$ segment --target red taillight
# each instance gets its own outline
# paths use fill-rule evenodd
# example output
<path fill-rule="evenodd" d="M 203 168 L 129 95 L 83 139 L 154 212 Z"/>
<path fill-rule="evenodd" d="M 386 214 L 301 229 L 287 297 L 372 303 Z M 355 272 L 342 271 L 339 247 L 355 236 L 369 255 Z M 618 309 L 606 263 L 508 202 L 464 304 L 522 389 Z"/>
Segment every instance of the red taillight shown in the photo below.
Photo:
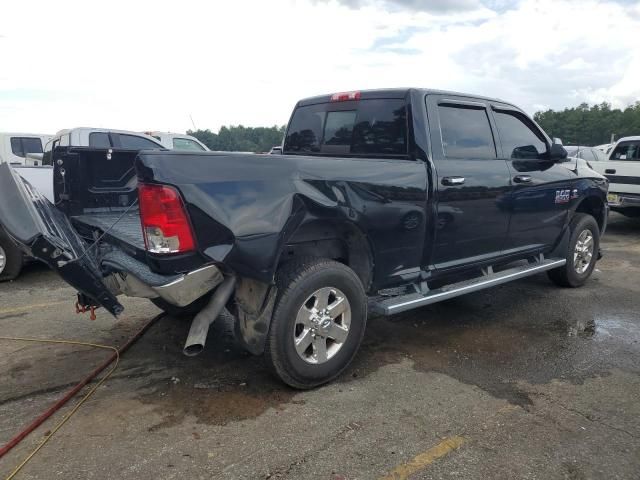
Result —
<path fill-rule="evenodd" d="M 342 92 L 333 94 L 330 99 L 331 102 L 336 102 L 354 100 L 359 100 L 361 96 L 361 92 L 357 91 L 353 91 L 351 92 Z"/>
<path fill-rule="evenodd" d="M 145 184 L 139 184 L 138 189 L 140 212 L 142 227 L 146 250 L 155 253 L 180 253 L 194 250 L 195 244 L 194 238 L 181 197 L 173 187 L 163 185 Z"/>

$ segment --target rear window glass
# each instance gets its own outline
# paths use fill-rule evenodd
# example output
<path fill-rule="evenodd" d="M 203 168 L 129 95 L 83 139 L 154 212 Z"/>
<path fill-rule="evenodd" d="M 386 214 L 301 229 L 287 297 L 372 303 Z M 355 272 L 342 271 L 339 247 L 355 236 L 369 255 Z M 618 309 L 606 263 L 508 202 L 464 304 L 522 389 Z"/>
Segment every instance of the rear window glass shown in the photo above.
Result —
<path fill-rule="evenodd" d="M 181 150 L 205 151 L 200 144 L 190 139 L 177 137 L 173 139 L 173 149 Z"/>
<path fill-rule="evenodd" d="M 610 160 L 619 160 L 626 161 L 640 160 L 640 141 L 626 141 L 618 144 L 613 151 L 610 156 Z"/>
<path fill-rule="evenodd" d="M 19 157 L 26 157 L 26 153 L 43 153 L 42 143 L 40 138 L 32 137 L 11 137 L 10 141 L 11 145 L 12 153 Z"/>
<path fill-rule="evenodd" d="M 353 102 L 341 102 L 312 105 L 297 108 L 292 117 L 284 144 L 284 151 L 289 153 L 386 156 L 405 156 L 407 152 L 407 122 L 405 101 L 400 99 L 372 99 Z"/>
<path fill-rule="evenodd" d="M 150 140 L 145 138 L 133 135 L 123 134 L 119 134 L 120 148 L 125 149 L 135 150 L 150 149 L 158 149 L 163 147 Z"/>
<path fill-rule="evenodd" d="M 89 146 L 96 148 L 111 148 L 111 144 L 110 139 L 108 133 L 104 132 L 92 132 L 89 136 Z"/>

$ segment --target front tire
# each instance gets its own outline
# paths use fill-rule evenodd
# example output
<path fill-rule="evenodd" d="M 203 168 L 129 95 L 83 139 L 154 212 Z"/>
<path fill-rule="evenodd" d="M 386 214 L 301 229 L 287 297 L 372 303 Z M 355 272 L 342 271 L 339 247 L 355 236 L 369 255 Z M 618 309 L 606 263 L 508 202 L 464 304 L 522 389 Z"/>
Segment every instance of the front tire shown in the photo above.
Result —
<path fill-rule="evenodd" d="M 12 280 L 18 277 L 23 267 L 23 256 L 22 252 L 7 236 L 3 231 L 0 231 L 0 282 Z"/>
<path fill-rule="evenodd" d="M 582 213 L 577 213 L 571 223 L 571 234 L 566 256 L 566 264 L 559 268 L 548 271 L 549 278 L 555 283 L 560 286 L 574 288 L 582 286 L 590 276 L 593 271 L 598 255 L 599 250 L 600 230 L 596 221 L 593 216 Z"/>
<path fill-rule="evenodd" d="M 336 377 L 350 364 L 360 345 L 365 331 L 367 312 L 367 298 L 360 280 L 350 268 L 335 261 L 317 258 L 309 258 L 301 260 L 295 260 L 283 266 L 276 276 L 277 296 L 265 350 L 265 359 L 276 375 L 289 386 L 300 389 L 308 389 L 327 383 Z"/>

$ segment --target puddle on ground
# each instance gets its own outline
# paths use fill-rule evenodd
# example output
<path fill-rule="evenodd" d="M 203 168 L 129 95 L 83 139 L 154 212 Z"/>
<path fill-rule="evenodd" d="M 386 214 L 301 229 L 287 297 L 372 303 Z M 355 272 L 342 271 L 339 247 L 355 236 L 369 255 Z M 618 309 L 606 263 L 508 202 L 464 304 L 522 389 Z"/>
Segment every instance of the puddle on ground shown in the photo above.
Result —
<path fill-rule="evenodd" d="M 188 417 L 193 417 L 200 423 L 215 425 L 224 425 L 230 422 L 239 421 L 257 417 L 271 407 L 282 411 L 285 404 L 291 401 L 294 395 L 298 392 L 279 385 L 275 388 L 267 391 L 259 388 L 249 388 L 245 386 L 230 387 L 222 390 L 202 389 L 195 385 L 173 385 L 166 389 L 160 389 L 141 398 L 144 403 L 151 403 L 156 406 L 155 411 L 163 416 L 162 421 L 150 427 L 148 431 L 153 432 L 182 423 Z"/>
<path fill-rule="evenodd" d="M 608 315 L 605 317 L 597 317 L 594 321 L 595 332 L 598 339 L 610 339 L 614 338 L 621 342 L 632 344 L 640 344 L 640 323 L 637 318 L 635 319 L 630 315 Z"/>
<path fill-rule="evenodd" d="M 155 432 L 181 423 L 188 417 L 193 417 L 199 423 L 218 425 L 257 417 L 270 408 L 280 411 L 286 408 L 286 404 L 303 402 L 294 398 L 298 391 L 287 387 L 272 376 L 260 357 L 251 356 L 234 342 L 232 322 L 229 318 L 221 318 L 214 324 L 204 352 L 196 357 L 189 358 L 182 355 L 181 348 L 188 329 L 188 322 L 176 322 L 172 319 L 163 320 L 149 333 L 152 346 L 161 342 L 166 351 L 164 357 L 166 369 L 162 380 L 150 383 L 139 396 L 139 400 L 145 404 L 154 406 L 154 412 L 164 417 L 159 423 L 150 427 L 148 431 Z M 168 371 L 172 377 L 167 379 Z"/>
<path fill-rule="evenodd" d="M 531 279 L 438 304 L 394 317 L 371 319 L 361 354 L 357 358 L 351 373 L 352 378 L 363 377 L 383 365 L 410 358 L 417 370 L 443 373 L 465 383 L 475 385 L 497 397 L 526 408 L 532 401 L 517 385 L 523 381 L 530 384 L 547 383 L 554 379 L 579 383 L 590 377 L 607 374 L 614 367 L 638 370 L 640 358 L 640 315 L 635 308 L 616 316 L 603 316 L 600 312 L 616 304 L 616 296 L 624 293 L 607 294 L 610 287 L 592 286 L 606 300 L 585 303 L 582 297 L 585 292 L 550 289 L 545 277 Z"/>

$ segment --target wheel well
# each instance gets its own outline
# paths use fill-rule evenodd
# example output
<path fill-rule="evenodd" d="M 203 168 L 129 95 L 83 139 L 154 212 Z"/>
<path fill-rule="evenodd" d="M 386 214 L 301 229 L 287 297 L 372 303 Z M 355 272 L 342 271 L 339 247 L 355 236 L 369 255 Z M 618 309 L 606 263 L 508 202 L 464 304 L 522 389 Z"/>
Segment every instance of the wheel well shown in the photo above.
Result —
<path fill-rule="evenodd" d="M 279 265 L 295 257 L 306 256 L 313 256 L 331 259 L 349 266 L 360 279 L 367 292 L 373 279 L 373 261 L 369 244 L 364 234 L 357 228 L 350 224 L 338 224 L 322 221 L 318 221 L 305 224 L 298 228 L 288 240 L 280 256 Z"/>
<path fill-rule="evenodd" d="M 589 214 L 595 218 L 598 224 L 600 231 L 602 231 L 604 227 L 605 219 L 605 209 L 604 202 L 599 198 L 595 196 L 590 196 L 584 199 L 583 199 L 576 209 L 576 212 Z"/>

